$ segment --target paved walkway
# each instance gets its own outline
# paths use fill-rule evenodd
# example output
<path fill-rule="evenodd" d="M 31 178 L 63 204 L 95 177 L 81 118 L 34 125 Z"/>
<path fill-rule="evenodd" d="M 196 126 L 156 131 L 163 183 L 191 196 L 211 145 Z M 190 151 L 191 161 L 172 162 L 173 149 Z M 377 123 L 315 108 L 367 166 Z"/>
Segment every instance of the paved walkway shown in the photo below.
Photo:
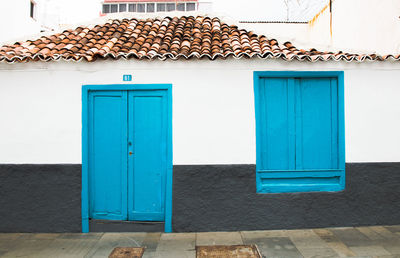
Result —
<path fill-rule="evenodd" d="M 310 230 L 281 230 L 259 231 L 225 232 L 185 233 L 162 234 L 158 233 L 127 233 L 49 234 L 45 233 L 37 234 L 29 234 L 25 233 L 17 234 L 0 234 L 0 257 L 108 257 L 114 247 L 145 246 L 146 250 L 143 257 L 161 257 L 166 258 L 195 257 L 195 245 L 223 245 L 256 244 L 264 257 L 282 257 L 286 258 L 297 257 L 380 257 L 384 258 L 395 257 L 400 258 L 400 226 L 373 226 L 371 227 L 314 229 Z"/>

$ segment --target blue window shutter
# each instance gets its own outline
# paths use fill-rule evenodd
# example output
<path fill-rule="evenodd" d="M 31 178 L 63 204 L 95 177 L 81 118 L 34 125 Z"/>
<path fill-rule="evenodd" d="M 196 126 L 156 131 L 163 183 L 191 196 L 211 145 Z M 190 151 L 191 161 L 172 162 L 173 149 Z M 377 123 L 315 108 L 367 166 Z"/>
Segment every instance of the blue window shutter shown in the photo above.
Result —
<path fill-rule="evenodd" d="M 255 72 L 254 77 L 255 89 L 257 156 L 257 192 L 288 192 L 311 191 L 336 191 L 344 188 L 344 141 L 343 76 L 341 72 Z"/>

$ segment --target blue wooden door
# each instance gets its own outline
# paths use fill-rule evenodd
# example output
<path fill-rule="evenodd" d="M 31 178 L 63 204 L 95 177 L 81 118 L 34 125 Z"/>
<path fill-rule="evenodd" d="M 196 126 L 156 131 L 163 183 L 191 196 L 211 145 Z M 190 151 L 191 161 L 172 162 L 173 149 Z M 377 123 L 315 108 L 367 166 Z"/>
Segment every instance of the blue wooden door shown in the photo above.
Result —
<path fill-rule="evenodd" d="M 257 188 L 259 192 L 281 192 L 314 191 L 326 190 L 331 191 L 343 189 L 344 185 L 344 153 L 341 153 L 343 144 L 339 139 L 340 128 L 339 124 L 343 116 L 339 98 L 342 94 L 339 88 L 338 79 L 334 77 L 306 77 L 302 78 L 290 77 L 274 77 L 261 77 L 256 87 L 257 123 Z"/>
<path fill-rule="evenodd" d="M 154 90 L 152 91 L 133 91 L 129 92 L 129 150 L 129 154 L 128 191 L 128 216 L 130 220 L 150 221 L 163 221 L 165 216 L 165 193 L 167 162 L 167 129 L 168 125 L 167 106 L 167 90 Z"/>
<path fill-rule="evenodd" d="M 165 204 L 167 161 L 168 113 L 168 101 L 167 90 L 131 90 L 129 91 L 90 91 L 89 96 L 89 211 L 89 217 L 95 219 L 122 220 L 158 221 L 165 221 Z"/>
<path fill-rule="evenodd" d="M 127 220 L 127 144 L 127 91 L 95 91 L 89 93 L 89 197 L 89 207 L 90 217 L 96 219 L 123 220 Z"/>

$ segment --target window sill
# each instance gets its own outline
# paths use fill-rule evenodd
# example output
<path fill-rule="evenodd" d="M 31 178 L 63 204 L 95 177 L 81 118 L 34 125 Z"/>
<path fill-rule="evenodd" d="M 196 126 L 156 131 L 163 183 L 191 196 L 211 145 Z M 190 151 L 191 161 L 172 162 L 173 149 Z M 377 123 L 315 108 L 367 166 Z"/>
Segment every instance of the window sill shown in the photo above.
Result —
<path fill-rule="evenodd" d="M 327 192 L 333 192 L 345 190 L 345 174 L 343 169 L 329 169 L 327 170 L 313 170 L 275 171 L 261 170 L 257 171 L 257 193 L 283 193 L 306 192 L 318 192 L 322 191 Z"/>

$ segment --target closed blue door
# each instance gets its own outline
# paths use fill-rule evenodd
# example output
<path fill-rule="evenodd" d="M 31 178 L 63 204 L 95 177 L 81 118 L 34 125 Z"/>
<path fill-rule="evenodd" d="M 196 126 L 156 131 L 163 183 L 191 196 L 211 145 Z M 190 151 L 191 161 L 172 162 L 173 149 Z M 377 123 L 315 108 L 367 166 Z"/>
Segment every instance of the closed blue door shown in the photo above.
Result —
<path fill-rule="evenodd" d="M 89 97 L 89 217 L 95 219 L 124 220 L 153 221 L 165 221 L 165 205 L 167 161 L 168 113 L 168 101 L 167 90 L 128 90 L 126 91 L 90 91 Z"/>
<path fill-rule="evenodd" d="M 342 103 L 343 91 L 339 87 L 338 78 L 325 76 L 321 73 L 314 77 L 312 72 L 303 77 L 284 77 L 284 73 L 274 77 L 274 72 L 270 72 L 264 78 L 261 74 L 255 88 L 256 92 L 257 151 L 257 188 L 259 192 L 287 192 L 310 191 L 332 191 L 344 189 L 344 158 L 343 131 L 343 112 Z"/>

